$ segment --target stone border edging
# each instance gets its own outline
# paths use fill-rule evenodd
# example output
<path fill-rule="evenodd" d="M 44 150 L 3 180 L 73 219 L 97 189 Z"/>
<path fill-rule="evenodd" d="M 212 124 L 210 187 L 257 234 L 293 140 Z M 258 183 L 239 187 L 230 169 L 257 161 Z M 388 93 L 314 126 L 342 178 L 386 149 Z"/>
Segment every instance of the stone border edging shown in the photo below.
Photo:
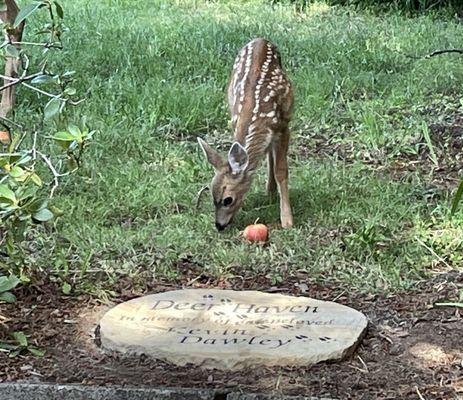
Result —
<path fill-rule="evenodd" d="M 155 388 L 151 389 L 145 388 L 110 387 L 98 386 L 40 384 L 32 383 L 0 383 L 0 400 L 336 400 L 334 399 L 297 396 L 289 396 L 258 394 L 250 394 L 226 391 L 203 389 L 167 388 Z"/>

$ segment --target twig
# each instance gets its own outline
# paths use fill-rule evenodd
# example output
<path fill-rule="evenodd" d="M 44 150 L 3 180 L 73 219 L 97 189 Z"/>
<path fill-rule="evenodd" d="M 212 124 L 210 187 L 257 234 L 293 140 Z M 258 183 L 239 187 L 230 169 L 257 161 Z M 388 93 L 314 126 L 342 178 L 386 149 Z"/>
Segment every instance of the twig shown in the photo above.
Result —
<path fill-rule="evenodd" d="M 56 95 L 42 90 L 32 85 L 26 84 L 28 83 L 23 83 L 23 85 L 31 89 L 49 97 L 56 98 L 62 101 L 67 101 L 67 99 L 64 99 L 59 96 L 61 95 Z"/>
<path fill-rule="evenodd" d="M 357 355 L 358 358 L 362 364 L 366 373 L 369 373 L 369 370 L 366 364 L 360 356 L 361 355 Z"/>
<path fill-rule="evenodd" d="M 206 190 L 209 190 L 209 187 L 207 186 L 203 186 L 205 187 L 201 188 L 197 195 L 196 200 L 196 211 L 197 209 L 198 211 L 201 199 L 201 198 L 203 194 Z"/>
<path fill-rule="evenodd" d="M 335 302 L 342 296 L 345 294 L 345 291 L 342 291 L 340 294 L 335 297 L 332 301 Z"/>
<path fill-rule="evenodd" d="M 28 56 L 25 54 L 23 54 L 21 58 L 22 63 L 23 61 L 23 67 L 22 65 L 23 71 L 21 75 L 21 79 L 22 78 L 26 77 L 29 70 L 29 65 L 30 61 Z"/>
<path fill-rule="evenodd" d="M 379 332 L 378 335 L 378 336 L 382 338 L 392 345 L 393 345 L 393 343 L 392 339 L 391 339 L 387 336 L 386 335 Z"/>
<path fill-rule="evenodd" d="M 24 77 L 18 78 L 11 78 L 1 75 L 0 77 L 2 78 L 10 81 L 10 83 L 6 84 L 1 87 L 0 88 L 0 92 L 3 91 L 8 88 L 15 85 L 21 84 L 21 83 L 26 86 L 31 87 L 31 86 L 23 82 L 29 81 L 39 76 L 43 75 L 43 73 L 42 72 L 38 72 Z"/>
<path fill-rule="evenodd" d="M 196 277 L 188 281 L 185 286 L 190 286 L 197 281 L 204 275 L 201 274 Z"/>
<path fill-rule="evenodd" d="M 437 50 L 426 55 L 421 56 L 417 56 L 405 53 L 404 53 L 400 51 L 397 52 L 401 54 L 408 58 L 415 59 L 415 60 L 432 58 L 432 57 L 444 54 L 453 53 L 459 54 L 463 54 L 463 49 L 444 49 L 442 50 Z"/>
<path fill-rule="evenodd" d="M 63 49 L 63 48 L 62 44 L 52 43 L 47 42 L 45 43 L 26 42 L 22 42 L 12 41 L 11 44 L 16 45 L 23 45 L 36 46 L 48 48 L 54 48 Z"/>
<path fill-rule="evenodd" d="M 0 75 L 0 78 L 10 81 L 11 82 L 1 87 L 0 88 L 0 92 L 14 85 L 21 84 L 37 92 L 50 97 L 55 98 L 59 100 L 70 104 L 76 106 L 86 100 L 82 99 L 77 101 L 72 101 L 68 99 L 60 97 L 62 95 L 57 95 L 47 92 L 25 82 L 29 81 L 39 76 L 45 75 L 43 72 L 38 72 L 28 76 L 20 78 L 12 78 L 4 75 Z"/>
<path fill-rule="evenodd" d="M 27 87 L 37 92 L 47 96 L 50 97 L 55 98 L 65 103 L 67 103 L 71 105 L 76 106 L 86 100 L 82 99 L 77 101 L 72 101 L 66 98 L 62 98 L 61 95 L 56 95 L 42 90 L 34 86 L 30 85 L 26 83 L 22 83 L 22 85 Z"/>
<path fill-rule="evenodd" d="M 431 53 L 423 57 L 424 58 L 430 58 L 439 55 L 443 54 L 452 53 L 463 54 L 463 49 L 444 49 L 442 50 L 438 50 Z"/>
<path fill-rule="evenodd" d="M 38 153 L 44 161 L 45 162 L 52 173 L 54 177 L 54 184 L 51 190 L 50 194 L 50 198 L 52 198 L 55 191 L 59 184 L 58 179 L 59 175 L 49 159 L 43 154 L 40 152 L 36 151 L 37 155 Z"/>
<path fill-rule="evenodd" d="M 48 157 L 39 151 L 36 150 L 36 154 L 38 154 L 43 160 L 46 164 L 53 175 L 53 179 L 54 183 L 50 193 L 50 198 L 52 198 L 54 194 L 54 192 L 59 185 L 59 183 L 58 178 L 66 176 L 71 174 L 74 170 L 62 174 L 58 173 Z"/>
<path fill-rule="evenodd" d="M 440 256 L 431 248 L 428 246 L 417 237 L 415 235 L 415 240 L 426 249 L 433 255 L 439 259 L 439 261 L 440 261 L 447 266 L 447 268 L 451 269 L 450 265 Z"/>
<path fill-rule="evenodd" d="M 425 399 L 420 392 L 417 386 L 415 386 L 415 389 L 420 399 L 421 400 L 425 400 Z"/>
<path fill-rule="evenodd" d="M 445 302 L 441 303 L 436 303 L 433 305 L 437 306 L 450 307 L 454 307 L 463 308 L 463 302 Z"/>
<path fill-rule="evenodd" d="M 35 131 L 33 137 L 32 155 L 33 160 L 36 160 L 37 154 L 36 146 L 37 136 L 37 131 Z"/>
<path fill-rule="evenodd" d="M 17 151 L 18 151 L 27 135 L 27 131 L 23 130 L 23 132 L 20 139 L 19 140 L 15 146 L 14 150 Z"/>
<path fill-rule="evenodd" d="M 22 130 L 23 128 L 23 126 L 3 116 L 0 116 L 0 120 L 3 126 L 10 128 L 9 127 L 7 124 L 7 123 L 13 125 L 14 125 Z"/>
<path fill-rule="evenodd" d="M 18 79 L 16 78 L 11 77 L 4 75 L 0 74 L 0 78 L 4 79 L 5 80 L 11 81 L 15 81 Z"/>

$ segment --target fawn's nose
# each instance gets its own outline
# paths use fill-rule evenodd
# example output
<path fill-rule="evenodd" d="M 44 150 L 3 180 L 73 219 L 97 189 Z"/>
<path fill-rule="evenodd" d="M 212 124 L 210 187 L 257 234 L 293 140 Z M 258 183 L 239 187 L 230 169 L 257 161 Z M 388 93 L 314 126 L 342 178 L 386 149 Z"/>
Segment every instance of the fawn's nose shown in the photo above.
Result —
<path fill-rule="evenodd" d="M 225 229 L 226 225 L 221 225 L 220 223 L 216 222 L 215 225 L 218 231 L 223 231 Z"/>

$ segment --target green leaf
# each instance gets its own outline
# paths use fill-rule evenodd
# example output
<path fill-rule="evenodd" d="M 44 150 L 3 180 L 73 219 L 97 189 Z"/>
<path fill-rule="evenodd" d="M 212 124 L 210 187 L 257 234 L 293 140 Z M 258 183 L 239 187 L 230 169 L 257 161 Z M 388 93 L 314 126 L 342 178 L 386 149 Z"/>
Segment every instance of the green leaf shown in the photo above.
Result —
<path fill-rule="evenodd" d="M 3 292 L 5 293 L 0 293 L 0 302 L 12 303 L 16 302 L 16 297 L 13 293 L 9 292 Z"/>
<path fill-rule="evenodd" d="M 54 1 L 55 6 L 57 14 L 59 17 L 59 18 L 63 19 L 64 15 L 64 12 L 62 6 L 56 1 Z"/>
<path fill-rule="evenodd" d="M 0 198 L 3 198 L 9 200 L 14 203 L 15 201 L 16 203 L 16 198 L 15 194 L 8 186 L 4 184 L 0 184 Z"/>
<path fill-rule="evenodd" d="M 429 129 L 426 123 L 426 122 L 423 121 L 422 126 L 423 135 L 425 139 L 426 144 L 429 150 L 431 159 L 436 166 L 438 166 L 438 162 L 434 149 L 429 133 Z"/>
<path fill-rule="evenodd" d="M 3 212 L 8 213 L 18 209 L 19 207 L 20 206 L 14 205 L 10 205 L 9 203 L 5 203 L 0 200 L 0 208 L 4 209 L 3 210 Z"/>
<path fill-rule="evenodd" d="M 19 57 L 19 51 L 17 47 L 13 45 L 9 44 L 8 43 L 5 47 L 5 51 L 6 55 L 12 57 L 16 58 Z"/>
<path fill-rule="evenodd" d="M 12 275 L 10 277 L 0 276 L 0 293 L 6 292 L 9 291 L 17 286 L 20 282 L 20 281 L 16 276 Z"/>
<path fill-rule="evenodd" d="M 75 125 L 71 124 L 68 126 L 68 130 L 71 135 L 73 135 L 74 138 L 78 138 L 81 137 L 82 133 L 78 127 Z"/>
<path fill-rule="evenodd" d="M 75 71 L 67 71 L 60 76 L 65 77 L 69 77 L 75 74 L 77 72 Z"/>
<path fill-rule="evenodd" d="M 25 172 L 21 167 L 17 166 L 13 166 L 10 171 L 9 174 L 14 178 L 18 178 L 25 174 Z"/>
<path fill-rule="evenodd" d="M 43 357 L 45 353 L 45 351 L 39 349 L 31 346 L 32 347 L 28 347 L 28 351 L 35 356 L 39 357 Z"/>
<path fill-rule="evenodd" d="M 451 211 L 451 215 L 455 215 L 454 214 L 463 195 L 463 178 L 460 183 L 454 198 L 452 204 Z"/>
<path fill-rule="evenodd" d="M 15 162 L 17 165 L 21 165 L 26 163 L 32 160 L 32 157 L 28 155 L 23 155 L 25 156 L 22 156 L 19 160 Z"/>
<path fill-rule="evenodd" d="M 23 332 L 19 331 L 17 331 L 12 333 L 13 338 L 17 341 L 19 345 L 23 347 L 27 347 L 28 345 L 28 341 L 26 336 Z"/>
<path fill-rule="evenodd" d="M 6 5 L 5 0 L 0 0 L 0 13 L 1 11 L 5 11 L 7 10 L 7 6 Z"/>
<path fill-rule="evenodd" d="M 65 295 L 69 295 L 71 291 L 71 285 L 69 283 L 65 282 L 64 282 L 62 287 L 62 291 Z"/>
<path fill-rule="evenodd" d="M 30 176 L 32 181 L 35 184 L 40 187 L 41 187 L 43 183 L 41 179 L 36 173 L 32 173 Z"/>
<path fill-rule="evenodd" d="M 51 205 L 50 208 L 50 209 L 54 215 L 55 216 L 60 216 L 64 214 L 63 210 L 62 210 L 59 208 L 55 206 Z"/>
<path fill-rule="evenodd" d="M 76 94 L 76 89 L 72 87 L 69 87 L 64 90 L 64 93 L 70 96 L 72 96 Z"/>
<path fill-rule="evenodd" d="M 56 140 L 63 141 L 73 141 L 77 138 L 70 133 L 65 131 L 60 131 L 62 132 L 57 132 L 52 138 Z"/>
<path fill-rule="evenodd" d="M 25 187 L 24 186 L 22 187 L 18 190 L 18 198 L 23 201 L 31 198 L 35 196 L 37 192 L 37 188 L 31 185 L 29 185 Z"/>
<path fill-rule="evenodd" d="M 35 213 L 43 209 L 47 208 L 48 204 L 48 201 L 40 198 L 36 199 L 34 199 L 34 201 L 29 205 L 29 209 Z"/>
<path fill-rule="evenodd" d="M 9 343 L 0 342 L 0 349 L 9 350 L 13 350 L 17 349 L 18 346 L 17 345 L 7 344 Z"/>
<path fill-rule="evenodd" d="M 17 349 L 17 350 L 10 352 L 9 357 L 9 358 L 13 358 L 18 356 L 21 352 L 22 349 Z"/>
<path fill-rule="evenodd" d="M 53 214 L 49 209 L 45 208 L 38 211 L 38 212 L 33 215 L 33 219 L 41 222 L 45 222 L 48 221 L 53 218 Z"/>
<path fill-rule="evenodd" d="M 23 21 L 35 12 L 36 12 L 38 8 L 42 6 L 44 4 L 41 2 L 35 2 L 23 7 L 19 12 L 15 20 L 14 24 L 14 28 L 18 27 L 21 22 Z"/>
<path fill-rule="evenodd" d="M 61 101 L 57 98 L 52 98 L 46 105 L 44 109 L 44 118 L 45 120 L 50 119 L 60 112 L 61 105 Z"/>
<path fill-rule="evenodd" d="M 41 75 L 31 80 L 32 85 L 33 84 L 38 84 L 49 83 L 54 81 L 54 77 L 49 75 Z"/>

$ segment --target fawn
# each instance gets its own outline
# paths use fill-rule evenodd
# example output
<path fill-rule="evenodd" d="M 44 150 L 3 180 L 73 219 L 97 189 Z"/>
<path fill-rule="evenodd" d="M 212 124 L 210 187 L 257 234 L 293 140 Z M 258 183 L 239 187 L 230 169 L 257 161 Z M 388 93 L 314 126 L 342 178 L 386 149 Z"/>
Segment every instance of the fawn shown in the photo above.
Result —
<path fill-rule="evenodd" d="M 198 137 L 198 141 L 209 163 L 214 167 L 215 175 L 212 181 L 211 189 L 215 208 L 215 226 L 220 231 L 225 229 L 241 206 L 245 196 L 249 189 L 255 172 L 263 158 L 267 153 L 268 170 L 267 193 L 272 194 L 278 189 L 280 200 L 280 216 L 282 228 L 291 227 L 293 222 L 288 190 L 288 172 L 287 155 L 289 140 L 288 126 L 293 108 L 293 93 L 291 85 L 283 70 L 279 53 L 275 45 L 262 38 L 256 38 L 243 47 L 236 58 L 228 87 L 228 103 L 232 122 L 234 141 L 228 153 L 228 158 L 224 157 Z"/>

